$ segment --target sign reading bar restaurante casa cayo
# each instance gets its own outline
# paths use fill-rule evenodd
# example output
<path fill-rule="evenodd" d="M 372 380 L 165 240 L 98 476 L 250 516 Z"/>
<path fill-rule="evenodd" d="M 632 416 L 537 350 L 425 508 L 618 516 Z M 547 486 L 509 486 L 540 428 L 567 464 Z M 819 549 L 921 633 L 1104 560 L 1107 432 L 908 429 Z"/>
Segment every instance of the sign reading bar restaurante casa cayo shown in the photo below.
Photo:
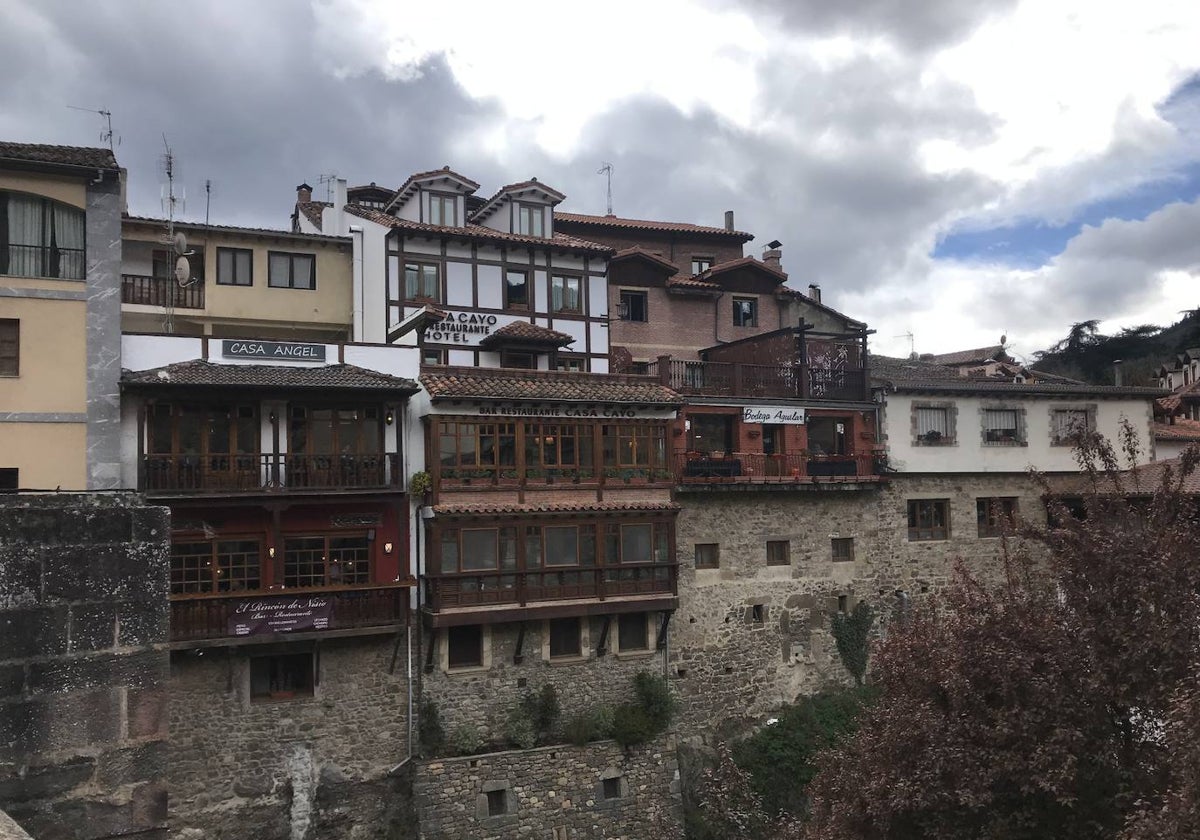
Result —
<path fill-rule="evenodd" d="M 743 422 L 750 423 L 803 425 L 805 421 L 805 409 L 792 407 L 761 405 L 759 406 L 743 406 Z"/>
<path fill-rule="evenodd" d="M 249 340 L 222 340 L 222 354 L 226 357 L 237 357 L 285 360 L 323 361 L 327 358 L 325 344 L 315 343 L 284 342 Z"/>
<path fill-rule="evenodd" d="M 316 595 L 301 595 L 248 599 L 237 604 L 233 612 L 228 619 L 228 633 L 232 636 L 244 636 L 328 629 L 332 618 L 332 603 L 329 598 Z"/>

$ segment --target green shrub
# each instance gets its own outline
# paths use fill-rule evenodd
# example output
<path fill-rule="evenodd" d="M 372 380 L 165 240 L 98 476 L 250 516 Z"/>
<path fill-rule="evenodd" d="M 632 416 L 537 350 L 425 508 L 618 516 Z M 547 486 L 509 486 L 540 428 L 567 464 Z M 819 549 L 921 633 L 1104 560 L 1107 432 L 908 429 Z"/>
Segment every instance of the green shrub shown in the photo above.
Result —
<path fill-rule="evenodd" d="M 538 732 L 534 721 L 523 706 L 519 705 L 510 712 L 505 722 L 504 736 L 509 745 L 521 749 L 531 749 L 537 745 L 538 737 Z"/>
<path fill-rule="evenodd" d="M 591 715 L 594 732 L 594 739 L 598 740 L 612 737 L 614 725 L 615 711 L 613 707 L 606 705 L 600 705 L 591 710 Z"/>
<path fill-rule="evenodd" d="M 595 739 L 595 731 L 593 715 L 590 711 L 577 713 L 567 718 L 563 727 L 563 734 L 568 742 L 577 746 L 583 746 Z"/>
<path fill-rule="evenodd" d="M 463 724 L 453 730 L 449 737 L 448 744 L 452 755 L 469 755 L 479 752 L 484 744 L 483 738 L 475 727 L 470 724 Z"/>
<path fill-rule="evenodd" d="M 656 727 L 645 709 L 639 704 L 626 703 L 617 707 L 614 713 L 612 731 L 612 738 L 625 749 L 644 743 L 652 739 L 657 733 Z"/>
<path fill-rule="evenodd" d="M 859 601 L 849 615 L 838 613 L 833 614 L 831 628 L 839 654 L 845 666 L 854 678 L 857 685 L 862 686 L 867 665 L 869 652 L 869 633 L 874 620 L 874 611 L 865 601 Z"/>
<path fill-rule="evenodd" d="M 555 725 L 560 714 L 560 706 L 556 688 L 551 684 L 545 684 L 536 695 L 528 691 L 522 698 L 521 705 L 526 715 L 531 721 L 537 733 L 543 737 L 547 737 Z"/>
<path fill-rule="evenodd" d="M 445 745 L 446 736 L 437 706 L 432 700 L 426 699 L 421 702 L 419 713 L 418 732 L 418 740 L 421 754 L 426 757 L 435 757 L 441 753 Z"/>
<path fill-rule="evenodd" d="M 635 674 L 634 687 L 639 702 L 656 733 L 667 729 L 675 713 L 675 703 L 666 680 L 660 676 L 653 675 L 648 672 L 642 671 Z"/>

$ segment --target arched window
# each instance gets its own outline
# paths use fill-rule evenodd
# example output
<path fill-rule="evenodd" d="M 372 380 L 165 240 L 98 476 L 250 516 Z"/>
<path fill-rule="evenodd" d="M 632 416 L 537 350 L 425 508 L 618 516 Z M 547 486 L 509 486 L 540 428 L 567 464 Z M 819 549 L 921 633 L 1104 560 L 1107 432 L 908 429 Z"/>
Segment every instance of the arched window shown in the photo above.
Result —
<path fill-rule="evenodd" d="M 0 191 L 0 275 L 81 279 L 85 278 L 85 215 L 83 211 L 50 199 L 25 193 Z"/>

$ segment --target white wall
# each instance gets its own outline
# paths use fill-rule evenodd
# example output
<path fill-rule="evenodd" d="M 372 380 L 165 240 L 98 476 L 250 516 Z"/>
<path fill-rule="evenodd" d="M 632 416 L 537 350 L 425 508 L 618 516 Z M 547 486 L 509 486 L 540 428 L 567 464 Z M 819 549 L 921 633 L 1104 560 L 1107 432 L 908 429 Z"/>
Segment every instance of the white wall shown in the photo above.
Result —
<path fill-rule="evenodd" d="M 1073 395 L 1062 397 L 1005 395 L 985 397 L 955 394 L 921 394 L 891 393 L 886 396 L 883 425 L 891 466 L 902 472 L 932 473 L 941 472 L 1022 472 L 1032 467 L 1045 472 L 1078 471 L 1071 446 L 1051 444 L 1051 409 L 1096 407 L 1096 429 L 1117 446 L 1121 419 L 1126 417 L 1139 432 L 1142 444 L 1148 453 L 1150 447 L 1151 399 L 1105 398 L 1094 395 Z M 912 420 L 913 402 L 924 403 L 953 403 L 957 408 L 955 444 L 914 446 Z M 1024 408 L 1026 445 L 984 445 L 982 441 L 982 411 L 985 407 Z"/>

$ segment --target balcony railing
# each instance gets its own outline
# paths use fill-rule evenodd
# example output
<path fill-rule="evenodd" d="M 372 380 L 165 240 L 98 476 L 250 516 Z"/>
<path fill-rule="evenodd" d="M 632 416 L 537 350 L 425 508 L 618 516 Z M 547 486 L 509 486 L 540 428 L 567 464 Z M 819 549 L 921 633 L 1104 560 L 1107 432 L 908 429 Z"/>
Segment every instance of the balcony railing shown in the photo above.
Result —
<path fill-rule="evenodd" d="M 606 467 L 598 471 L 591 467 L 521 468 L 517 466 L 461 467 L 439 467 L 439 486 L 444 489 L 457 489 L 471 487 L 532 487 L 550 485 L 598 485 L 615 486 L 638 485 L 671 485 L 674 475 L 664 464 L 654 467 L 647 466 L 629 467 Z"/>
<path fill-rule="evenodd" d="M 159 278 L 150 276 L 122 274 L 122 303 L 192 309 L 204 309 L 205 303 L 204 284 L 202 280 L 198 280 L 183 288 L 174 278 Z"/>
<path fill-rule="evenodd" d="M 496 570 L 443 574 L 429 574 L 425 576 L 425 602 L 433 613 L 465 607 L 496 606 L 525 606 L 532 603 L 579 599 L 600 601 L 637 595 L 658 594 L 672 596 L 677 592 L 677 563 L 644 563 L 602 567 L 547 569 L 519 571 Z"/>
<path fill-rule="evenodd" d="M 0 250 L 0 275 L 70 279 L 85 279 L 85 253 L 83 249 L 15 244 L 10 244 Z"/>
<path fill-rule="evenodd" d="M 238 607 L 249 602 L 286 597 L 302 598 L 317 595 L 330 602 L 327 630 L 339 630 L 405 624 L 409 586 L 392 586 L 342 587 L 335 589 L 300 589 L 274 590 L 256 593 L 175 596 L 171 597 L 170 637 L 172 641 L 192 641 L 233 637 L 229 622 L 236 616 Z"/>
<path fill-rule="evenodd" d="M 264 490 L 338 490 L 400 487 L 399 457 L 395 452 L 363 455 L 298 455 L 294 454 L 230 455 L 187 455 L 157 454 L 144 456 L 143 491 L 150 492 L 208 493 Z"/>
<path fill-rule="evenodd" d="M 659 360 L 659 378 L 661 383 L 682 394 L 710 396 L 726 396 L 853 401 L 868 400 L 867 373 L 862 368 L 840 369 L 812 368 L 799 365 L 764 365 L 729 362 L 712 362 L 677 360 L 664 357 Z"/>
<path fill-rule="evenodd" d="M 823 479 L 875 481 L 884 471 L 884 466 L 877 454 L 829 455 L 745 453 L 731 453 L 717 457 L 677 452 L 675 456 L 675 474 L 680 484 L 779 484 L 815 483 Z"/>

